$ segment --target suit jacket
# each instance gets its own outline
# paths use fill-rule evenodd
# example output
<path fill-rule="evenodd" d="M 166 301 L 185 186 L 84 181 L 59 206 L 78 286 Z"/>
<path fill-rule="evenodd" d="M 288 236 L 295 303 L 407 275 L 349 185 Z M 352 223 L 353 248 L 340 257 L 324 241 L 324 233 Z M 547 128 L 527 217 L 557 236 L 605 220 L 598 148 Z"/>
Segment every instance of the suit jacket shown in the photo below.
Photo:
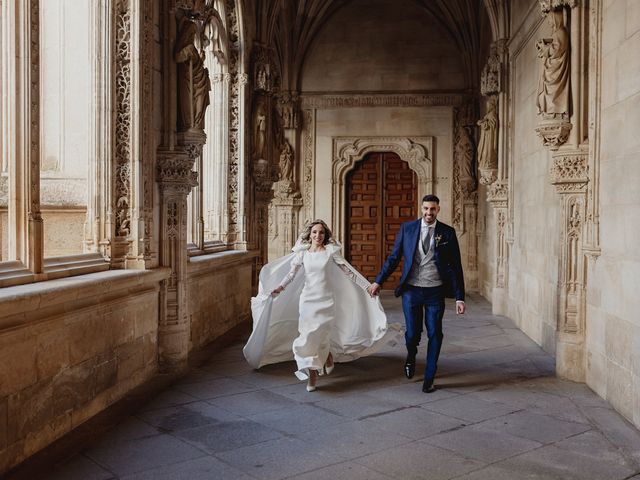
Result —
<path fill-rule="evenodd" d="M 458 242 L 454 228 L 439 221 L 437 221 L 434 233 L 434 258 L 437 268 L 445 289 L 445 296 L 464 301 L 465 293 L 463 273 Z M 399 284 L 395 290 L 395 295 L 400 296 L 407 287 L 407 281 L 419 244 L 422 219 L 406 222 L 402 224 L 391 253 L 386 260 L 381 271 L 374 281 L 381 285 L 393 272 L 397 267 L 401 259 L 404 258 L 402 274 Z"/>

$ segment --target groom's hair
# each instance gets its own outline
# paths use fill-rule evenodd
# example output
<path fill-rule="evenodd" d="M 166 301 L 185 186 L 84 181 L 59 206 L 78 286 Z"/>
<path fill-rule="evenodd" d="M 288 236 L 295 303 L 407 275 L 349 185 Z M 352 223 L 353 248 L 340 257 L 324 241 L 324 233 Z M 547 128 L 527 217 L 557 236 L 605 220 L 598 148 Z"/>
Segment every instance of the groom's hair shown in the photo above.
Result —
<path fill-rule="evenodd" d="M 422 202 L 434 202 L 439 205 L 440 201 L 438 197 L 437 196 L 432 194 L 428 194 L 423 197 Z"/>

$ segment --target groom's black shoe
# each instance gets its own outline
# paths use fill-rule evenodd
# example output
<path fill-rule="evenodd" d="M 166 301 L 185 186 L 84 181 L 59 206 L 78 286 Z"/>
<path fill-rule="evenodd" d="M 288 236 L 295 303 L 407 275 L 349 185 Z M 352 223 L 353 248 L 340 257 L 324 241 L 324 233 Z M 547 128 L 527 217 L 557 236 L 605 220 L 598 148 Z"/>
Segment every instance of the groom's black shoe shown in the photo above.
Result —
<path fill-rule="evenodd" d="M 432 393 L 437 390 L 433 383 L 433 380 L 427 379 L 425 379 L 423 383 L 422 392 L 427 393 Z"/>
<path fill-rule="evenodd" d="M 407 357 L 404 367 L 405 376 L 409 379 L 410 379 L 414 376 L 415 370 L 415 358 Z"/>

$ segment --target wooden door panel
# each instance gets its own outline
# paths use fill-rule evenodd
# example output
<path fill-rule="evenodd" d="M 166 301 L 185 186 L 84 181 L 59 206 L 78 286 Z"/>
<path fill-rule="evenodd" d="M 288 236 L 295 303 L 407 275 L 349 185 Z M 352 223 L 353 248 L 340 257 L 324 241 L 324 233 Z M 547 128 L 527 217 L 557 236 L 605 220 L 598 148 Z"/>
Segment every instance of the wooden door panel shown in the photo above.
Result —
<path fill-rule="evenodd" d="M 395 153 L 372 153 L 362 161 L 357 163 L 355 169 L 347 176 L 347 214 L 345 256 L 369 281 L 373 281 L 393 247 L 401 223 L 417 218 L 417 186 L 415 174 Z M 402 262 L 384 285 L 388 289 L 395 288 L 401 275 Z"/>

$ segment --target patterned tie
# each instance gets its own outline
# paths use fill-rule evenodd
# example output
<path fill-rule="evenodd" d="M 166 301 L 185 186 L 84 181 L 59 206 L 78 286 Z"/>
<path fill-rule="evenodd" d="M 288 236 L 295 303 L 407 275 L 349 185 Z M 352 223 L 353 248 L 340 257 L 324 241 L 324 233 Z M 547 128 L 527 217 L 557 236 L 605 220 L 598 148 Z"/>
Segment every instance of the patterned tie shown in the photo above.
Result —
<path fill-rule="evenodd" d="M 423 244 L 423 249 L 426 255 L 429 252 L 431 240 L 432 233 L 432 229 L 431 227 L 427 227 L 427 233 L 424 239 Z"/>

